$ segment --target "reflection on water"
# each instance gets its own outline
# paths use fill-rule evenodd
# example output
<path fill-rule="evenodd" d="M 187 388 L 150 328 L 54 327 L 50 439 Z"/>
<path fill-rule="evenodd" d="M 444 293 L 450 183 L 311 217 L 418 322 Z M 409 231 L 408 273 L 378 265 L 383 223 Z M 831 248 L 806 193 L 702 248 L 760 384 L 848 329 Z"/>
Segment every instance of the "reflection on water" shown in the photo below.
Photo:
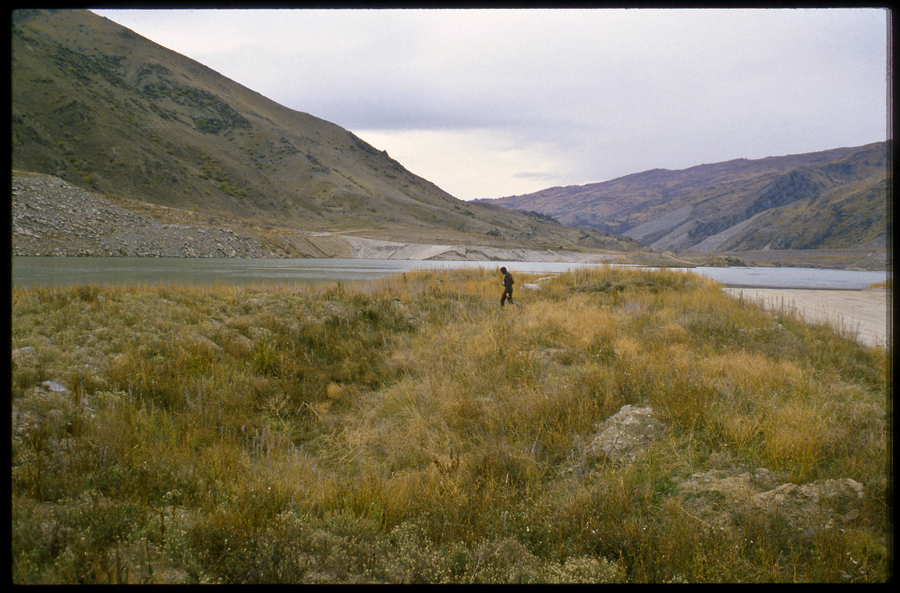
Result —
<path fill-rule="evenodd" d="M 67 285 L 144 284 L 205 285 L 220 283 L 230 285 L 279 282 L 290 283 L 313 283 L 365 281 L 416 269 L 439 269 L 480 267 L 494 270 L 505 264 L 512 272 L 559 273 L 574 269 L 604 265 L 548 262 L 472 262 L 349 259 L 286 259 L 71 257 L 12 257 L 12 282 L 14 286 L 63 286 Z M 887 273 L 883 271 L 859 271 L 799 268 L 756 268 L 694 268 L 689 271 L 707 276 L 727 286 L 748 287 L 839 289 L 860 290 L 871 284 L 886 281 Z"/>

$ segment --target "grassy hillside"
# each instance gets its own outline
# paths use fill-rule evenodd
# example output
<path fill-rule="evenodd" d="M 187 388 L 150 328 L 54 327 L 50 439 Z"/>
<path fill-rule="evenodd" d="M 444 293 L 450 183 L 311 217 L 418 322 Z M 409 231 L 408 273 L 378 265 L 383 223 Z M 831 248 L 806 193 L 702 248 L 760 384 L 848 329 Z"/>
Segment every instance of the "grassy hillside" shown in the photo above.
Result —
<path fill-rule="evenodd" d="M 738 251 L 771 249 L 775 250 L 840 249 L 848 248 L 882 250 L 887 246 L 887 228 L 885 224 L 885 195 L 891 195 L 892 180 L 887 178 L 864 180 L 837 188 L 824 196 L 803 199 L 761 213 L 738 233 L 723 233 L 723 239 L 714 241 L 714 249 Z"/>
<path fill-rule="evenodd" d="M 522 210 L 532 210 L 552 216 L 567 225 L 624 234 L 654 248 L 684 252 L 740 251 L 744 250 L 865 249 L 884 249 L 887 239 L 887 222 L 891 181 L 887 158 L 891 149 L 890 143 L 875 143 L 867 146 L 754 160 L 741 159 L 675 171 L 657 169 L 601 183 L 578 186 L 552 188 L 531 194 L 487 201 Z"/>
<path fill-rule="evenodd" d="M 787 309 L 773 314 L 726 296 L 716 284 L 697 275 L 604 268 L 541 280 L 542 291 L 517 291 L 524 308 L 499 307 L 500 275 L 483 270 L 409 273 L 368 284 L 276 287 L 99 287 L 15 289 L 12 294 L 12 580 L 17 583 L 191 582 L 705 582 L 885 581 L 891 574 L 886 416 L 889 358 L 883 348 L 865 348 L 834 328 L 806 325 Z M 638 439 L 645 451 L 631 460 L 603 454 L 593 446 L 599 427 L 628 404 L 653 411 L 652 427 Z M 787 509 L 818 497 L 822 500 L 799 525 Z M 839 484 L 852 486 L 850 498 L 832 499 Z M 782 507 L 764 505 L 779 496 L 789 501 Z M 746 486 L 732 497 L 728 484 Z"/>
<path fill-rule="evenodd" d="M 285 108 L 196 62 L 160 46 L 104 18 L 82 10 L 16 10 L 12 22 L 12 169 L 51 175 L 94 192 L 233 219 L 278 229 L 355 232 L 371 237 L 415 242 L 598 248 L 632 250 L 640 246 L 630 240 L 574 230 L 540 217 L 459 201 L 345 129 L 311 115 Z M 299 72 L 297 84 L 309 84 Z"/>

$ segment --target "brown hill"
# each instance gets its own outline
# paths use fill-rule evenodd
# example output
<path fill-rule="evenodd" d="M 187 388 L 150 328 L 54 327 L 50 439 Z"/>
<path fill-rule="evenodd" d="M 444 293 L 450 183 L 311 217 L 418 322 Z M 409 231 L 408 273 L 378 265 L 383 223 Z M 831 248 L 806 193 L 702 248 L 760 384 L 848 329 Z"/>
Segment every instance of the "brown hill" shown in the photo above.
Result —
<path fill-rule="evenodd" d="M 573 227 L 623 234 L 650 247 L 673 251 L 702 253 L 755 250 L 856 249 L 884 249 L 886 241 L 888 196 L 891 189 L 888 162 L 890 143 L 881 142 L 865 146 L 754 160 L 740 159 L 675 171 L 656 169 L 597 184 L 552 188 L 530 194 L 487 201 L 511 208 L 543 213 Z"/>
<path fill-rule="evenodd" d="M 494 206 L 460 201 L 338 125 L 280 105 L 194 61 L 158 45 L 106 19 L 84 10 L 17 10 L 12 21 L 12 169 L 51 175 L 91 192 L 200 213 L 231 221 L 237 226 L 261 225 L 271 232 L 280 230 L 334 231 L 375 238 L 432 243 L 592 249 L 633 250 L 641 246 L 634 241 L 600 232 L 573 229 L 544 218 Z"/>

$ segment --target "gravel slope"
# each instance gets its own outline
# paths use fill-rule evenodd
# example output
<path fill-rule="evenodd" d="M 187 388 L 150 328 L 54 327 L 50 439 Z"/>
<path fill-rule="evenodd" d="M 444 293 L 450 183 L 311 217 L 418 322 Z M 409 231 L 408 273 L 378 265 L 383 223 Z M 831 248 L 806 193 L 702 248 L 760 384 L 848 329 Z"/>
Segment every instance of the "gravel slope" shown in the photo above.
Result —
<path fill-rule="evenodd" d="M 438 245 L 370 239 L 337 232 L 309 232 L 298 230 L 262 228 L 226 218 L 106 196 L 83 190 L 55 177 L 32 173 L 14 172 L 12 183 L 12 246 L 14 256 L 41 256 L 270 258 L 293 257 L 427 260 L 602 262 L 609 261 L 631 262 L 631 258 L 642 258 L 647 254 L 575 252 L 560 250 L 541 250 L 469 245 Z M 654 261 L 641 263 L 659 265 L 673 259 L 663 254 L 654 254 Z"/>

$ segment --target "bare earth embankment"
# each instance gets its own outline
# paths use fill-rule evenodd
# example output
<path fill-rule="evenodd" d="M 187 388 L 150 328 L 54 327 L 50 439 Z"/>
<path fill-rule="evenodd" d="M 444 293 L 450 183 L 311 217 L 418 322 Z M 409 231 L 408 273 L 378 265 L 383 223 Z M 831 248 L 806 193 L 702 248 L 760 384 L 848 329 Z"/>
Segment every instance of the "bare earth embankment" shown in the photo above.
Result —
<path fill-rule="evenodd" d="M 870 346 L 886 346 L 888 337 L 891 335 L 888 290 L 880 288 L 860 291 L 838 290 L 772 289 L 740 288 L 725 288 L 729 294 L 749 300 L 759 301 L 769 309 L 778 309 L 795 310 L 806 320 L 815 323 L 829 323 L 856 336 L 860 342 Z"/>

